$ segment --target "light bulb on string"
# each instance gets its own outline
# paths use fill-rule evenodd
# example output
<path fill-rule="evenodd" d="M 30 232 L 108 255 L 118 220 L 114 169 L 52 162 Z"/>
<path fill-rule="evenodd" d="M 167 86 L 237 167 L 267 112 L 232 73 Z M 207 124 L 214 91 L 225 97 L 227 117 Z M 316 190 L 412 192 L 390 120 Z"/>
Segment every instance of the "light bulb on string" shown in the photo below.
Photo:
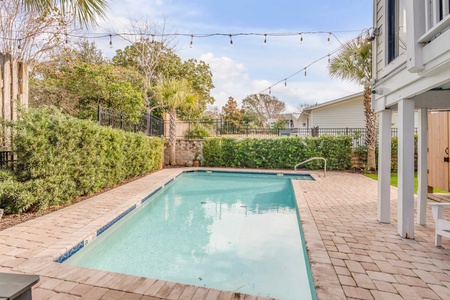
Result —
<path fill-rule="evenodd" d="M 269 87 L 269 94 L 271 94 L 271 87 Z"/>
<path fill-rule="evenodd" d="M 68 44 L 69 42 L 68 35 L 66 32 L 65 37 L 65 43 Z"/>
<path fill-rule="evenodd" d="M 366 31 L 366 35 L 365 39 L 366 41 L 370 41 L 371 35 L 369 30 Z"/>
<path fill-rule="evenodd" d="M 331 31 L 328 36 L 328 39 L 327 40 L 329 44 L 331 40 L 330 38 L 331 36 Z"/>
<path fill-rule="evenodd" d="M 356 42 L 356 47 L 359 48 L 361 47 L 361 36 L 358 36 Z"/>
<path fill-rule="evenodd" d="M 111 34 L 109 35 L 110 39 L 109 44 L 110 48 L 112 48 L 112 35 Z"/>
<path fill-rule="evenodd" d="M 300 34 L 300 44 L 304 43 L 303 42 L 303 37 L 301 32 Z"/>
<path fill-rule="evenodd" d="M 194 47 L 193 46 L 193 35 L 191 35 L 190 48 Z"/>
<path fill-rule="evenodd" d="M 306 78 L 307 75 L 307 71 L 305 67 L 304 75 Z"/>
<path fill-rule="evenodd" d="M 328 61 L 329 65 L 331 61 L 330 57 L 330 54 L 328 54 Z"/>
<path fill-rule="evenodd" d="M 18 40 L 18 45 L 17 47 L 20 51 L 22 47 L 21 44 L 21 39 Z"/>
<path fill-rule="evenodd" d="M 264 34 L 264 44 L 268 43 L 267 42 L 267 34 Z"/>
<path fill-rule="evenodd" d="M 283 80 L 285 81 L 284 84 L 286 87 L 287 85 L 287 79 Z"/>
<path fill-rule="evenodd" d="M 229 35 L 230 39 L 230 46 L 234 46 L 233 45 L 232 35 L 231 34 Z"/>

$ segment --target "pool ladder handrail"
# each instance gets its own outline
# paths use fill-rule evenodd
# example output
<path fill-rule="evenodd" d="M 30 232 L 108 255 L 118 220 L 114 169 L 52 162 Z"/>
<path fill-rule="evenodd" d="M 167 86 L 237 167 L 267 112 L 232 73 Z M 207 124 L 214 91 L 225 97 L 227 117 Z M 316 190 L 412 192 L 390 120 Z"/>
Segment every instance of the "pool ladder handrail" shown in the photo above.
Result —
<path fill-rule="evenodd" d="M 326 159 L 322 157 L 313 157 L 309 159 L 299 163 L 294 167 L 294 170 L 297 171 L 297 167 L 301 165 L 311 161 L 314 160 L 323 160 L 324 162 L 324 178 L 326 175 Z"/>

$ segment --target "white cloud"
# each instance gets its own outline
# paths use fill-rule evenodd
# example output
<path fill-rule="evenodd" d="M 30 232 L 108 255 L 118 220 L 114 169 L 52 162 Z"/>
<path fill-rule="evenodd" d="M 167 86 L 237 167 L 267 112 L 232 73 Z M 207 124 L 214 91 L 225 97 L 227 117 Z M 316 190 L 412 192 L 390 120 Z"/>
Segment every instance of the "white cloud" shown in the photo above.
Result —
<path fill-rule="evenodd" d="M 209 51 L 208 53 L 200 55 L 200 59 L 208 63 L 213 74 L 213 81 L 216 88 L 212 91 L 212 95 L 217 101 L 213 104 L 220 108 L 225 104 L 229 96 L 235 98 L 238 102 L 246 96 L 244 92 L 250 81 L 249 76 L 244 65 L 236 62 L 230 58 L 225 56 L 218 57 Z"/>

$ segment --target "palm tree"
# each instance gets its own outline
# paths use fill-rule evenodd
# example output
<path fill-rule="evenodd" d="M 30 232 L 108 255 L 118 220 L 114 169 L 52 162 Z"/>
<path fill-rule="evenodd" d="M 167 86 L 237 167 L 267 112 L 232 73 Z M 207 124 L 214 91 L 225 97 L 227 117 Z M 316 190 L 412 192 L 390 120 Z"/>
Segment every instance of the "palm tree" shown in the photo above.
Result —
<path fill-rule="evenodd" d="M 370 170 L 376 170 L 375 151 L 377 135 L 376 128 L 376 116 L 374 111 L 371 106 L 371 88 L 370 83 L 372 76 L 372 46 L 370 42 L 359 38 L 346 44 L 344 48 L 334 57 L 331 60 L 329 67 L 329 72 L 331 76 L 355 82 L 364 86 L 364 108 L 366 128 L 367 163 L 367 168 Z"/>
<path fill-rule="evenodd" d="M 96 17 L 105 17 L 105 13 L 108 6 L 108 0 L 13 0 L 22 5 L 28 10 L 35 11 L 40 13 L 44 13 L 55 7 L 60 8 L 63 14 L 68 13 L 72 13 L 76 22 L 81 25 L 86 27 L 90 24 L 96 24 Z"/>
<path fill-rule="evenodd" d="M 175 156 L 176 150 L 176 125 L 177 109 L 187 109 L 185 110 L 193 109 L 197 103 L 198 97 L 192 89 L 189 83 L 186 79 L 175 79 L 161 78 L 155 88 L 156 96 L 156 100 L 158 104 L 166 108 L 169 112 L 170 119 L 169 132 L 170 160 L 171 166 L 176 164 Z"/>

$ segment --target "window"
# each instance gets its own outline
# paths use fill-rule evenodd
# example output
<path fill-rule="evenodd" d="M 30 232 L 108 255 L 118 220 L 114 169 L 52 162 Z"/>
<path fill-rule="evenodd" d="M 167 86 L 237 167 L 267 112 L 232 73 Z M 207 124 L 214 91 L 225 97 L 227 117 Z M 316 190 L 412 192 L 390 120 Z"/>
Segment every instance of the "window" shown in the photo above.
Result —
<path fill-rule="evenodd" d="M 387 3 L 387 14 L 388 18 L 387 23 L 388 45 L 388 64 L 392 61 L 406 50 L 406 35 L 407 31 L 406 24 L 406 0 L 388 0 Z"/>

